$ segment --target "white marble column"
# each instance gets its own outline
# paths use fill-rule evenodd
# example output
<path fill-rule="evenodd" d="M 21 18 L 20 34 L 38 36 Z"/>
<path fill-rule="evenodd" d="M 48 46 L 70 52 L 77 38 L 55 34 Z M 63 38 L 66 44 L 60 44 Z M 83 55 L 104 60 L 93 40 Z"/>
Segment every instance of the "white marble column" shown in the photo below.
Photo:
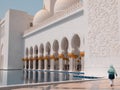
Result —
<path fill-rule="evenodd" d="M 69 61 L 69 71 L 74 71 L 74 63 L 73 58 L 70 58 Z"/>
<path fill-rule="evenodd" d="M 41 66 L 41 60 L 39 60 L 38 63 L 38 68 L 40 71 L 42 67 Z"/>
<path fill-rule="evenodd" d="M 33 57 L 34 58 L 33 63 L 33 70 L 37 69 L 36 68 L 36 56 L 38 55 L 34 54 Z"/>
<path fill-rule="evenodd" d="M 84 71 L 84 57 L 81 57 L 81 71 Z"/>
<path fill-rule="evenodd" d="M 73 71 L 76 71 L 76 61 L 77 60 L 73 59 Z"/>
<path fill-rule="evenodd" d="M 27 61 L 25 59 L 24 64 L 24 69 L 27 69 Z"/>
<path fill-rule="evenodd" d="M 41 63 L 42 58 L 42 54 L 40 53 L 38 53 L 38 59 L 39 57 L 38 62 L 38 70 L 41 70 L 42 69 L 41 65 L 42 61 Z"/>
<path fill-rule="evenodd" d="M 59 70 L 62 71 L 63 71 L 63 59 L 61 57 L 59 60 Z"/>
<path fill-rule="evenodd" d="M 33 70 L 37 69 L 36 68 L 36 60 L 33 60 Z"/>
<path fill-rule="evenodd" d="M 29 67 L 29 71 L 31 68 L 31 60 L 29 58 L 29 66 L 28 64 Z"/>
<path fill-rule="evenodd" d="M 78 70 L 77 69 L 77 62 L 78 61 L 74 60 L 74 71 Z"/>
<path fill-rule="evenodd" d="M 44 61 L 44 70 L 47 70 L 48 64 L 48 60 L 46 58 Z"/>
<path fill-rule="evenodd" d="M 54 70 L 54 59 L 51 59 L 50 62 L 51 65 L 49 66 L 51 66 L 50 69 L 50 70 Z"/>

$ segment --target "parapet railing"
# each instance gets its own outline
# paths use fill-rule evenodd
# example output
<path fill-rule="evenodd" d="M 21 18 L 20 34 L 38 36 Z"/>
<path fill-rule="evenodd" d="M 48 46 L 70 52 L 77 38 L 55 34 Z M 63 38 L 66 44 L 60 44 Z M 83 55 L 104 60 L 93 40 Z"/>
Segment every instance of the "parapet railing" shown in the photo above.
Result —
<path fill-rule="evenodd" d="M 24 35 L 36 29 L 44 26 L 49 24 L 54 21 L 57 20 L 62 17 L 68 15 L 74 11 L 76 11 L 76 10 L 81 8 L 83 5 L 83 3 L 81 2 L 79 2 L 66 9 L 62 11 L 58 12 L 57 12 L 52 16 L 39 24 L 40 25 L 34 26 L 24 32 Z"/>

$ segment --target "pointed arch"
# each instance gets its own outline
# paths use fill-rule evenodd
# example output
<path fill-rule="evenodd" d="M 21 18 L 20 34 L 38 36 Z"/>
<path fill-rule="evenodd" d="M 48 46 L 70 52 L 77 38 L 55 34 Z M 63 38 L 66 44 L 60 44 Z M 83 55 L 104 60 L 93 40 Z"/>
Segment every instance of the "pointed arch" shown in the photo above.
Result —
<path fill-rule="evenodd" d="M 44 52 L 44 47 L 43 42 L 41 45 L 40 43 L 39 51 L 42 55 Z"/>
<path fill-rule="evenodd" d="M 30 50 L 30 55 L 33 56 L 33 47 L 31 45 Z"/>
<path fill-rule="evenodd" d="M 53 45 L 53 51 L 58 52 L 59 49 L 59 45 L 58 40 L 54 40 Z"/>
<path fill-rule="evenodd" d="M 27 47 L 26 49 L 26 54 L 27 58 L 29 54 L 29 49 Z"/>
<path fill-rule="evenodd" d="M 69 50 L 68 49 L 68 40 L 65 36 L 62 40 L 61 45 L 61 49 L 65 51 Z"/>
<path fill-rule="evenodd" d="M 49 55 L 51 50 L 51 46 L 50 42 L 47 42 L 46 45 L 46 53 L 47 51 Z"/>
<path fill-rule="evenodd" d="M 34 54 L 38 54 L 38 47 L 39 46 L 35 45 L 34 50 Z"/>
<path fill-rule="evenodd" d="M 71 44 L 72 48 L 79 48 L 80 46 L 80 38 L 78 34 L 75 34 L 72 39 Z"/>

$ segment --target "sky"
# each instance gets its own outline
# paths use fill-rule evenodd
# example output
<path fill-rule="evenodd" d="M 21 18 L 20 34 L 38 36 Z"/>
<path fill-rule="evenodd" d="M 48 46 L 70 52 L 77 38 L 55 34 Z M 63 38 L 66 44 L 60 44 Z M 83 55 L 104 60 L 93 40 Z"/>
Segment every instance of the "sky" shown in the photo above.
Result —
<path fill-rule="evenodd" d="M 6 12 L 10 9 L 12 9 L 24 11 L 31 15 L 33 15 L 43 7 L 43 0 L 0 0 L 0 18 L 3 18 Z"/>

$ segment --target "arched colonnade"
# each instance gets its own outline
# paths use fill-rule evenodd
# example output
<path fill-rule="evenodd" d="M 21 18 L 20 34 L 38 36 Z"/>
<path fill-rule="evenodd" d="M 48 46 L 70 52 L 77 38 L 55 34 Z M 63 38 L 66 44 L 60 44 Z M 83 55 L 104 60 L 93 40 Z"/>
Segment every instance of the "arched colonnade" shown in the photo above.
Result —
<path fill-rule="evenodd" d="M 59 70 L 63 71 L 61 70 L 70 71 L 79 71 L 83 70 L 84 62 L 84 51 L 81 52 L 80 49 L 80 38 L 78 34 L 75 34 L 72 38 L 71 43 L 72 51 L 70 52 L 68 52 L 69 42 L 67 38 L 65 36 L 62 40 L 61 45 L 62 52 L 60 54 L 59 51 L 59 46 L 60 48 L 58 40 L 54 40 L 53 45 L 52 43 L 52 47 L 50 43 L 51 42 L 47 42 L 45 46 L 42 44 L 39 45 L 41 46 L 36 45 L 33 47 L 32 45 L 30 48 L 26 48 L 25 52 L 25 57 L 23 59 L 24 65 L 24 69 L 31 69 L 36 70 L 34 69 L 43 70 Z M 53 49 L 53 53 L 51 55 L 51 52 Z"/>

